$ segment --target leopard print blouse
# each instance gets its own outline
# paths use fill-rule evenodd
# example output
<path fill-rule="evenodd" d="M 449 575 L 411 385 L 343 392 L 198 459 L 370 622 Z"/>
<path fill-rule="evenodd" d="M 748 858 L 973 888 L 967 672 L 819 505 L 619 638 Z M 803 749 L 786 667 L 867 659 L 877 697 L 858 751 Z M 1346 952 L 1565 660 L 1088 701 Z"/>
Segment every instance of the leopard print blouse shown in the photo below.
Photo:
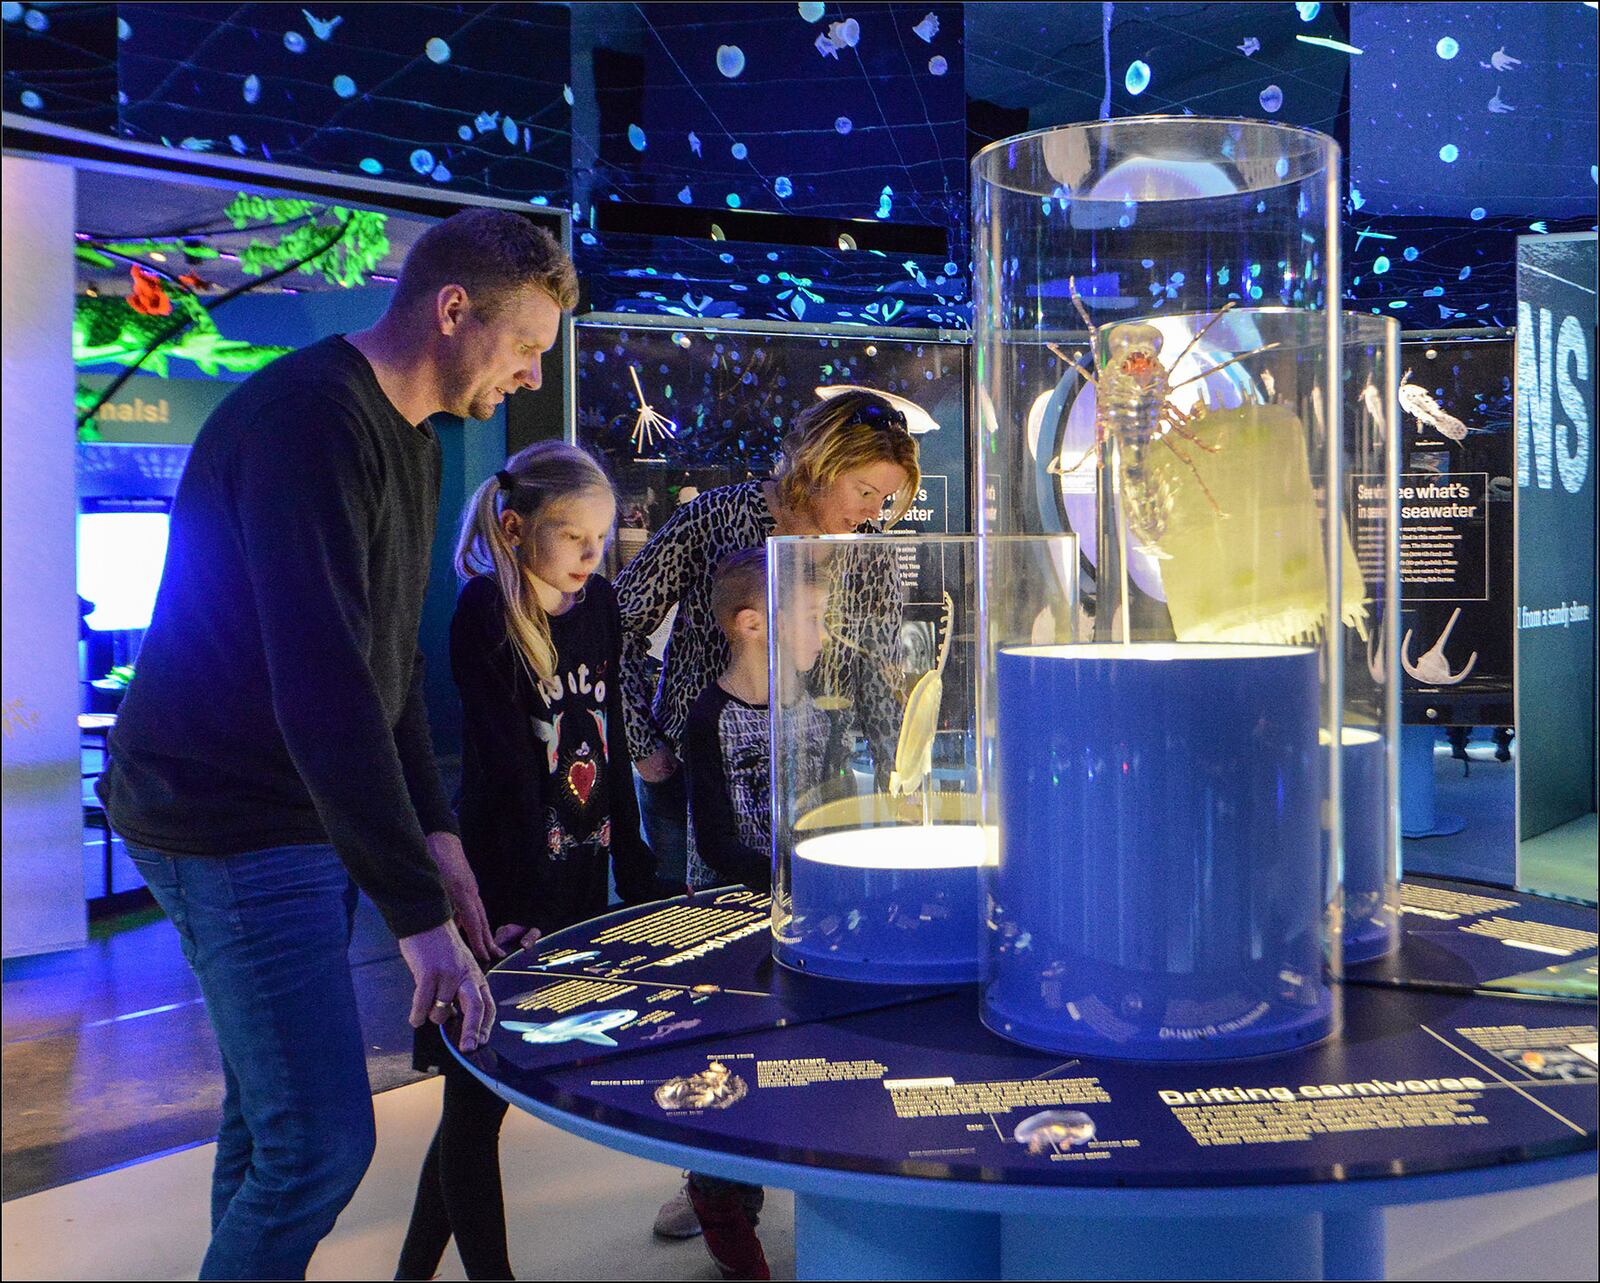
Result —
<path fill-rule="evenodd" d="M 623 630 L 622 691 L 629 752 L 636 762 L 665 744 L 677 755 L 692 703 L 730 663 L 730 649 L 709 605 L 715 566 L 731 552 L 762 546 L 777 526 L 759 479 L 709 490 L 678 509 L 614 581 Z M 886 781 L 898 736 L 901 702 L 896 691 L 894 657 L 905 597 L 891 551 L 846 545 L 835 558 L 826 613 L 829 638 L 806 685 L 855 710 L 852 720 L 871 746 L 875 776 Z M 679 608 L 669 635 L 659 680 L 652 684 L 648 641 L 675 602 Z M 866 523 L 856 533 L 880 533 L 879 523 Z"/>

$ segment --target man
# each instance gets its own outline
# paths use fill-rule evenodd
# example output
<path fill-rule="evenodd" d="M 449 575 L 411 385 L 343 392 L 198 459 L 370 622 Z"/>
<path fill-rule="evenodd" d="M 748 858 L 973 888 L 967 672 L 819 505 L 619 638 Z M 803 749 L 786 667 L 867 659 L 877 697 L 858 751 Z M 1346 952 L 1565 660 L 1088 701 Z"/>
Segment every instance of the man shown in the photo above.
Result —
<path fill-rule="evenodd" d="M 415 979 L 411 1025 L 461 1014 L 460 1046 L 469 1052 L 487 1040 L 495 1010 L 478 962 L 497 955 L 432 756 L 416 641 L 437 515 L 442 454 L 427 419 L 438 411 L 485 420 L 512 390 L 541 385 L 540 365 L 578 291 L 572 265 L 550 234 L 512 212 L 480 209 L 462 212 L 428 230 L 411 249 L 387 312 L 369 331 L 326 339 L 282 358 L 243 383 L 213 412 L 197 439 L 173 508 L 167 565 L 133 683 L 122 706 L 100 795 L 133 860 L 176 927 L 201 986 L 224 1061 L 226 1093 L 213 1183 L 212 1238 L 200 1278 L 302 1278 L 312 1253 L 359 1185 L 374 1148 L 374 1116 L 347 952 L 358 886 L 381 910 Z"/>

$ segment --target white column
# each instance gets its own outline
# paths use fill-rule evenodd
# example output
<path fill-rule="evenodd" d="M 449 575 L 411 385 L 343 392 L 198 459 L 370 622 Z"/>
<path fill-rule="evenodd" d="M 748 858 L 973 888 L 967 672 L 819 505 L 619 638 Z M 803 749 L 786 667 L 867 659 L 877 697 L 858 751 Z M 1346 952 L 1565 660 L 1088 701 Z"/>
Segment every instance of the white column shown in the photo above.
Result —
<path fill-rule="evenodd" d="M 3 489 L 0 498 L 3 569 L 0 573 L 0 614 L 3 721 L 3 824 L 0 828 L 0 942 L 5 958 L 80 946 L 86 939 L 79 739 L 76 721 L 79 705 L 77 654 L 74 381 L 71 354 L 74 286 L 74 170 L 68 165 L 6 156 L 0 176 L 3 198 L 0 344 L 3 348 Z"/>

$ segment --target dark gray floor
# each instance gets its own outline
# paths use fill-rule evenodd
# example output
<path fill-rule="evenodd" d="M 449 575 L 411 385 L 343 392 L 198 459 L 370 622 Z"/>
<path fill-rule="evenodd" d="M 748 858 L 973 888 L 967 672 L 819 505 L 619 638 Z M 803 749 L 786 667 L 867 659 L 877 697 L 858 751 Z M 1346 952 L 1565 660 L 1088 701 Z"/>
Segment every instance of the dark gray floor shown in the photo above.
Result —
<path fill-rule="evenodd" d="M 183 959 L 175 931 L 156 909 L 95 925 L 89 945 L 81 950 L 5 961 L 0 987 L 4 1090 L 0 1105 L 3 1140 L 0 1194 L 6 1200 L 214 1137 L 220 1113 L 222 1083 L 218 1053 L 192 973 Z M 415 1080 L 408 1023 L 411 980 L 393 939 L 375 909 L 363 898 L 350 954 L 368 1047 L 369 1072 L 375 1092 Z"/>

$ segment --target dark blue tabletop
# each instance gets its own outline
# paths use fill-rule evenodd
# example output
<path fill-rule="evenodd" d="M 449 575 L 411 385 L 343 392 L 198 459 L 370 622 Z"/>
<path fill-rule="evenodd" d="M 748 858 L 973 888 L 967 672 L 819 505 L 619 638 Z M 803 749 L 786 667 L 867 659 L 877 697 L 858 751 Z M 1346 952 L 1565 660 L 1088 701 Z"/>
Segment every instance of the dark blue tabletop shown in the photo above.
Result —
<path fill-rule="evenodd" d="M 1556 993 L 1594 965 L 1594 909 L 1458 884 L 1421 880 L 1407 890 L 1406 941 L 1398 957 L 1355 970 L 1343 988 L 1343 1031 L 1328 1042 L 1277 1056 L 1198 1064 L 1063 1059 L 1006 1042 L 980 1025 L 974 988 L 926 990 L 846 984 L 791 973 L 770 960 L 766 898 L 738 888 L 626 910 L 556 934 L 499 965 L 490 976 L 501 1018 L 489 1045 L 466 1060 L 513 1095 L 607 1128 L 734 1156 L 862 1173 L 1062 1187 L 1271 1185 L 1452 1171 L 1595 1149 L 1596 1135 L 1596 1029 L 1592 1000 L 1491 991 L 1489 983 L 1532 971 L 1534 989 Z M 1545 985 L 1547 967 L 1566 974 Z"/>

